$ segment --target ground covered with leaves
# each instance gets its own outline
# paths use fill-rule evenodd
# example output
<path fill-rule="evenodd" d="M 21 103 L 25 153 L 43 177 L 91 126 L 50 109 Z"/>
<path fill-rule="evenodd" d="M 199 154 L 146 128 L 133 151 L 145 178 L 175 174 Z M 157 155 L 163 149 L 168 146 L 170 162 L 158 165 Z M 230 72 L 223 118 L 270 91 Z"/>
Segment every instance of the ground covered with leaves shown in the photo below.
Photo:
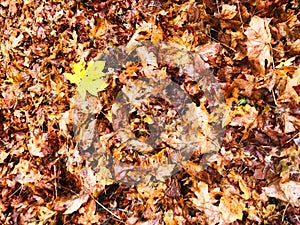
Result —
<path fill-rule="evenodd" d="M 23 0 L 1 0 L 0 5 L 0 50 L 0 150 L 0 185 L 1 189 L 0 214 L 0 224 L 130 224 L 148 225 L 163 224 L 172 225 L 183 224 L 300 224 L 300 139 L 299 135 L 300 119 L 299 97 L 300 93 L 300 24 L 299 3 L 295 0 L 179 1 L 154 0 L 128 1 L 67 0 L 63 1 Z M 118 92 L 126 85 L 138 78 L 153 73 L 140 64 L 124 65 L 117 75 L 106 79 L 98 89 L 87 79 L 79 91 L 88 97 L 96 96 L 87 107 L 93 110 L 98 138 L 93 147 L 93 153 L 82 154 L 85 144 L 76 140 L 76 131 L 89 138 L 89 129 L 79 130 L 89 125 L 87 118 L 74 118 L 74 103 L 78 102 L 78 78 L 73 76 L 89 66 L 108 50 L 145 40 L 155 43 L 166 41 L 183 47 L 201 56 L 204 63 L 211 71 L 222 89 L 225 107 L 222 120 L 222 126 L 225 132 L 221 144 L 215 154 L 204 157 L 205 150 L 198 150 L 172 177 L 131 185 L 126 185 L 111 179 L 104 167 L 96 172 L 93 165 L 104 161 L 103 156 L 109 152 L 115 158 L 133 163 L 166 158 L 174 143 L 167 137 L 157 152 L 137 151 L 121 146 L 113 135 L 111 108 Z M 182 87 L 196 105 L 206 107 L 202 91 L 175 67 L 159 64 L 159 75 L 167 76 Z M 156 116 L 167 121 L 172 116 L 177 118 L 170 105 L 161 99 L 151 99 L 142 106 L 152 110 Z M 142 138 L 147 135 L 147 125 L 160 126 L 146 113 L 131 118 L 130 124 L 134 127 L 135 135 Z M 171 127 L 172 123 L 165 122 Z"/>

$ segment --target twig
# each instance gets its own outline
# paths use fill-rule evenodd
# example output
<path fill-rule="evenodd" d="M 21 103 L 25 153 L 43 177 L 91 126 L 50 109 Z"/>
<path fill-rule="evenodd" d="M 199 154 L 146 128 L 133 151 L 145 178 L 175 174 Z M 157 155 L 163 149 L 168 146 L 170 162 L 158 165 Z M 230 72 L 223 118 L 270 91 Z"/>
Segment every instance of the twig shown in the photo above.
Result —
<path fill-rule="evenodd" d="M 272 94 L 274 101 L 274 102 L 277 108 L 278 105 L 277 102 L 274 91 L 272 88 Z"/>
<path fill-rule="evenodd" d="M 90 195 L 98 205 L 99 205 L 106 211 L 118 219 L 121 220 L 121 218 L 117 215 L 111 211 L 103 205 L 90 194 Z"/>
<path fill-rule="evenodd" d="M 57 180 L 56 175 L 57 177 L 56 165 L 53 165 L 54 169 L 55 178 L 54 185 L 54 197 L 56 198 L 58 196 L 57 189 Z"/>
<path fill-rule="evenodd" d="M 214 41 L 215 41 L 228 48 L 234 52 L 236 52 L 236 50 L 229 46 L 225 44 L 214 38 L 213 37 L 206 34 L 206 35 Z"/>
<path fill-rule="evenodd" d="M 285 214 L 288 207 L 290 203 L 288 201 L 288 203 L 284 210 L 282 217 L 282 223 L 284 220 Z"/>
<path fill-rule="evenodd" d="M 118 208 L 106 208 L 113 211 L 120 211 L 128 213 L 132 213 L 132 212 L 124 209 Z M 104 210 L 106 209 L 103 208 L 99 209 L 100 212 L 100 210 Z"/>
<path fill-rule="evenodd" d="M 239 0 L 237 0 L 237 6 L 239 14 L 240 20 L 242 24 L 241 27 L 244 34 L 244 24 L 241 14 L 240 8 L 240 4 Z"/>
<path fill-rule="evenodd" d="M 296 133 L 295 135 L 286 142 L 287 143 L 291 142 L 295 137 L 299 135 L 299 133 Z"/>
<path fill-rule="evenodd" d="M 16 194 L 21 188 L 21 192 L 22 190 L 24 185 L 22 183 L 21 186 L 10 195 L 9 196 L 8 198 L 12 197 L 15 193 Z"/>

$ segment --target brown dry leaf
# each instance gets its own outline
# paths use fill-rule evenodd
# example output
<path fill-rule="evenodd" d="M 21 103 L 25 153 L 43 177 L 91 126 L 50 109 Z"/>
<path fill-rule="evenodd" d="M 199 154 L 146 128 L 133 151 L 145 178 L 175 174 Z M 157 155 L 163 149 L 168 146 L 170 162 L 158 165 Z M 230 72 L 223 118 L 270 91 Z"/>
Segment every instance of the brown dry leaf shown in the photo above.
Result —
<path fill-rule="evenodd" d="M 15 33 L 10 37 L 11 45 L 13 48 L 14 48 L 20 45 L 24 38 L 24 35 L 22 33 L 17 36 L 13 36 L 17 33 Z"/>
<path fill-rule="evenodd" d="M 165 225 L 181 225 L 185 224 L 185 219 L 181 216 L 176 216 L 174 215 L 174 211 L 171 209 L 167 211 L 164 214 L 164 219 L 163 219 L 165 223 Z"/>
<path fill-rule="evenodd" d="M 222 217 L 226 223 L 231 223 L 237 220 L 242 220 L 243 215 L 243 211 L 245 207 L 245 204 L 242 199 L 238 198 L 238 196 L 236 195 L 231 194 L 230 191 L 226 191 L 223 197 L 221 197 L 220 202 L 219 209 L 222 215 Z"/>
<path fill-rule="evenodd" d="M 222 19 L 233 19 L 237 13 L 237 7 L 234 5 L 223 4 L 222 7 L 222 9 L 220 15 Z"/>
<path fill-rule="evenodd" d="M 241 176 L 242 175 L 240 175 L 233 171 L 230 171 L 229 175 L 228 173 L 228 177 L 234 180 L 239 183 L 239 186 L 241 190 L 244 193 L 241 196 L 246 200 L 247 200 L 251 197 L 251 193 L 250 189 L 247 185 L 246 183 Z"/>
<path fill-rule="evenodd" d="M 187 1 L 181 5 L 176 6 L 173 10 L 177 10 L 176 11 L 178 14 L 174 20 L 173 19 L 172 24 L 174 24 L 174 26 L 183 27 L 186 22 L 189 22 L 193 20 L 193 19 L 197 19 L 198 13 L 198 9 L 197 11 L 195 0 L 189 0 L 191 1 Z"/>
<path fill-rule="evenodd" d="M 78 224 L 90 224 L 99 223 L 100 218 L 99 214 L 96 213 L 96 202 L 91 198 L 85 205 L 85 206 L 80 208 L 78 211 L 80 214 L 79 218 L 78 219 Z"/>
<path fill-rule="evenodd" d="M 44 157 L 50 153 L 46 151 L 43 151 L 46 139 L 46 134 L 37 135 L 35 136 L 31 133 L 29 141 L 28 145 L 27 143 L 28 151 L 29 151 L 31 155 L 39 157 Z"/>
<path fill-rule="evenodd" d="M 297 117 L 290 115 L 287 113 L 283 113 L 284 129 L 284 133 L 289 133 L 294 132 L 296 131 L 296 127 L 299 127 L 300 125 L 300 121 Z"/>
<path fill-rule="evenodd" d="M 156 26 L 154 26 L 153 31 L 151 35 L 151 42 L 156 45 L 157 44 L 161 41 L 163 40 L 163 34 L 164 34 L 162 29 L 160 25 L 159 24 Z"/>
<path fill-rule="evenodd" d="M 245 96 L 250 97 L 252 96 L 253 90 L 255 86 L 253 81 L 252 80 L 248 80 L 237 78 L 236 80 L 235 78 L 233 85 L 236 85 L 240 90 L 240 94 Z"/>
<path fill-rule="evenodd" d="M 140 42 L 147 39 L 148 37 L 149 39 L 152 32 L 156 27 L 150 22 L 143 21 L 137 28 L 137 29 L 126 46 L 126 50 L 128 53 L 129 54 L 138 46 L 140 46 Z"/>
<path fill-rule="evenodd" d="M 295 207 L 299 207 L 300 205 L 300 182 L 290 181 L 282 183 L 277 183 L 273 184 L 268 187 L 264 187 L 263 190 L 266 195 L 270 197 L 274 197 L 284 201 L 286 201 L 288 202 Z"/>
<path fill-rule="evenodd" d="M 180 196 L 180 187 L 179 183 L 177 179 L 171 179 L 171 180 L 168 185 L 168 189 L 166 190 L 166 194 L 168 197 L 175 198 L 179 198 Z"/>
<path fill-rule="evenodd" d="M 145 67 L 148 65 L 153 65 L 154 67 L 158 67 L 157 60 L 157 59 L 153 52 L 148 52 L 147 48 L 144 46 L 140 47 L 138 47 L 137 50 L 137 55 L 140 57 L 142 65 Z"/>
<path fill-rule="evenodd" d="M 201 58 L 207 63 L 211 66 L 217 66 L 218 60 L 219 55 L 222 49 L 223 49 L 221 45 L 222 44 L 216 43 L 208 43 L 202 46 L 197 47 L 196 50 L 197 54 L 200 54 Z"/>
<path fill-rule="evenodd" d="M 80 197 L 70 201 L 68 205 L 67 206 L 67 210 L 63 213 L 66 214 L 71 214 L 79 209 L 82 205 L 82 204 L 86 203 L 89 197 L 90 196 L 86 194 L 81 196 Z"/>
<path fill-rule="evenodd" d="M 91 23 L 91 27 L 90 34 L 92 37 L 100 37 L 106 34 L 108 30 L 109 26 L 110 25 L 106 19 L 99 19 L 96 21 L 93 22 L 95 23 Z"/>
<path fill-rule="evenodd" d="M 166 211 L 164 214 L 164 221 L 166 225 L 176 225 L 176 221 L 174 219 L 174 214 L 173 210 L 169 209 L 171 210 Z"/>
<path fill-rule="evenodd" d="M 300 39 L 297 40 L 291 44 L 291 50 L 295 52 L 296 54 L 300 54 Z"/>
<path fill-rule="evenodd" d="M 279 102 L 284 102 L 288 99 L 293 99 L 293 101 L 295 101 L 300 102 L 300 97 L 294 87 L 298 86 L 300 83 L 300 67 L 298 67 L 298 68 L 293 74 L 292 78 L 291 78 L 288 76 L 286 76 L 288 80 L 286 85 L 285 88 L 284 92 L 282 94 L 278 99 Z"/>
<path fill-rule="evenodd" d="M 250 22 L 250 25 L 245 32 L 246 35 L 248 39 L 247 43 L 246 41 L 247 46 L 248 56 L 249 60 L 251 60 L 259 67 L 259 71 L 261 75 L 265 70 L 265 67 L 268 67 L 271 63 L 273 61 L 271 53 L 271 48 L 270 44 L 271 40 L 271 35 L 269 25 L 271 19 L 263 19 L 257 16 L 253 16 Z"/>
<path fill-rule="evenodd" d="M 2 151 L 0 153 L 0 164 L 4 162 L 4 161 L 9 155 L 9 153 Z"/>
<path fill-rule="evenodd" d="M 41 175 L 40 171 L 34 168 L 33 163 L 29 161 L 22 158 L 21 158 L 18 164 L 15 166 L 13 172 L 12 170 L 12 174 L 16 174 L 15 180 L 19 182 L 20 184 L 29 185 L 31 184 L 29 183 L 35 183 L 41 180 L 43 176 Z"/>
<path fill-rule="evenodd" d="M 154 204 L 156 201 L 156 199 L 162 198 L 165 194 L 167 187 L 165 184 L 161 183 L 159 183 L 155 188 L 155 186 L 150 184 L 148 185 L 142 185 L 142 184 L 137 186 L 137 190 L 142 199 L 146 199 L 148 205 L 149 204 Z"/>
<path fill-rule="evenodd" d="M 237 106 L 234 111 L 231 111 L 230 113 L 232 118 L 230 124 L 232 126 L 245 126 L 245 128 L 248 128 L 250 126 L 255 126 L 255 121 L 258 115 L 258 111 L 254 108 L 256 107 L 252 107 L 248 104 L 244 106 Z"/>
<path fill-rule="evenodd" d="M 256 207 L 252 206 L 250 206 L 246 208 L 246 210 L 248 213 L 249 214 L 248 217 L 250 220 L 259 222 L 260 223 L 261 223 L 260 214 L 259 216 L 259 211 Z"/>
<path fill-rule="evenodd" d="M 143 222 L 139 222 L 135 224 L 137 225 L 154 225 L 161 224 L 160 221 L 161 221 L 161 217 L 157 217 L 158 218 L 150 220 Z"/>
<path fill-rule="evenodd" d="M 70 198 L 62 197 L 64 198 L 57 198 L 54 202 L 53 209 L 56 211 L 64 211 L 63 215 L 64 214 L 71 214 L 79 209 L 82 205 L 88 201 L 89 196 L 88 194 L 84 194 L 79 196 L 74 196 Z"/>
<path fill-rule="evenodd" d="M 214 205 L 212 205 L 216 202 L 214 200 L 210 195 L 208 189 L 208 185 L 205 183 L 201 181 L 199 182 L 195 181 L 192 188 L 191 189 L 194 193 L 196 196 L 196 198 L 191 198 L 192 203 L 194 204 L 196 208 L 205 213 L 206 219 L 208 223 L 209 224 L 213 225 L 219 223 L 219 224 L 223 224 L 224 220 L 222 218 L 221 212 L 220 212 L 218 207 Z"/>
<path fill-rule="evenodd" d="M 286 197 L 290 204 L 291 204 L 296 207 L 299 207 L 300 205 L 300 182 L 290 181 L 284 183 L 280 183 L 280 187 L 283 192 L 284 192 Z"/>
<path fill-rule="evenodd" d="M 42 206 L 41 206 L 37 208 L 37 210 L 39 218 L 42 222 L 42 224 L 46 224 L 44 223 L 50 220 L 52 216 L 56 214 L 57 213 L 51 210 L 46 207 Z"/>

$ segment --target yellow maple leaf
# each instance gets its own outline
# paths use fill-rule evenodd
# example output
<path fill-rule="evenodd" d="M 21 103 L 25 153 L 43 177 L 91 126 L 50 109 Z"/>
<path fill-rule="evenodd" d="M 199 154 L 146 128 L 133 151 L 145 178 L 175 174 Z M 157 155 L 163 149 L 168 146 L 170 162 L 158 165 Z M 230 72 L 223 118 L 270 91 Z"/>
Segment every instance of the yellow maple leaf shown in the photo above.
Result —
<path fill-rule="evenodd" d="M 74 64 L 74 66 L 73 68 L 74 74 L 70 73 L 64 73 L 64 74 L 68 80 L 72 83 L 74 83 L 78 85 L 83 77 L 84 77 L 85 73 L 84 61 L 82 58 L 78 63 Z"/>
<path fill-rule="evenodd" d="M 105 66 L 105 61 L 96 61 L 96 62 L 92 60 L 88 63 L 88 67 L 86 71 L 85 72 L 86 80 L 88 81 L 92 81 L 99 78 L 104 76 L 104 73 L 102 72 Z"/>
<path fill-rule="evenodd" d="M 65 73 L 66 78 L 72 83 L 74 83 L 78 85 L 77 90 L 82 97 L 85 98 L 86 96 L 86 91 L 90 93 L 92 95 L 97 96 L 98 92 L 99 92 L 105 89 L 108 85 L 102 78 L 105 74 L 101 71 L 104 69 L 105 65 L 105 61 L 90 61 L 86 70 L 85 69 L 84 62 L 81 58 L 80 62 L 76 63 L 73 68 L 74 74 L 69 73 Z"/>

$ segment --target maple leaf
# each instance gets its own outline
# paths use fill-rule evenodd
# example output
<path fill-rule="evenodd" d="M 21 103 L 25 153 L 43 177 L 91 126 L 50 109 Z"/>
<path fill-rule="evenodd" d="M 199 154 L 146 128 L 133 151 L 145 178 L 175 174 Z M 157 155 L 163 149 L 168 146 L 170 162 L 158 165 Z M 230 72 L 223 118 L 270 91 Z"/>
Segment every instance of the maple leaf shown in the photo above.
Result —
<path fill-rule="evenodd" d="M 105 65 L 105 61 L 98 61 L 96 62 L 92 61 L 88 63 L 88 66 L 86 70 L 85 69 L 83 60 L 80 60 L 80 62 L 76 63 L 73 68 L 74 74 L 66 73 L 65 74 L 66 78 L 72 83 L 74 83 L 78 85 L 77 90 L 82 98 L 86 98 L 86 91 L 90 93 L 91 95 L 96 96 L 97 96 L 98 92 L 105 90 L 105 89 L 108 85 L 102 78 L 105 74 L 101 71 L 104 69 Z"/>
<path fill-rule="evenodd" d="M 74 83 L 78 85 L 79 85 L 79 84 L 81 80 L 84 76 L 85 74 L 84 61 L 82 58 L 78 63 L 74 64 L 74 66 L 73 68 L 74 74 L 70 73 L 64 73 L 64 74 L 68 80 L 72 83 Z"/>
<path fill-rule="evenodd" d="M 271 50 L 270 41 L 271 43 L 271 35 L 270 30 L 268 26 L 271 20 L 272 19 L 263 19 L 257 16 L 253 16 L 250 22 L 250 25 L 245 32 L 246 36 L 247 36 L 248 40 L 246 43 L 247 47 L 247 51 L 249 60 L 253 60 L 255 64 L 258 64 L 259 71 L 261 72 L 265 70 L 265 62 L 267 67 L 269 66 L 272 61 Z"/>
<path fill-rule="evenodd" d="M 38 206 L 40 207 L 37 207 L 37 214 L 38 214 L 41 221 L 45 222 L 51 219 L 52 216 L 56 214 L 57 213 L 51 210 L 46 207 L 42 206 Z"/>
<path fill-rule="evenodd" d="M 267 187 L 263 187 L 263 191 L 266 195 L 270 197 L 274 197 L 284 201 L 287 201 L 294 206 L 299 207 L 300 205 L 300 182 L 290 181 L 282 183 L 281 182 L 277 182 Z"/>
<path fill-rule="evenodd" d="M 300 68 L 298 68 L 293 74 L 291 78 L 288 75 L 287 78 L 287 82 L 285 88 L 285 89 L 278 99 L 279 102 L 283 102 L 287 100 L 285 99 L 293 99 L 293 101 L 299 102 L 299 96 L 297 92 L 294 87 L 298 86 L 300 83 Z"/>

